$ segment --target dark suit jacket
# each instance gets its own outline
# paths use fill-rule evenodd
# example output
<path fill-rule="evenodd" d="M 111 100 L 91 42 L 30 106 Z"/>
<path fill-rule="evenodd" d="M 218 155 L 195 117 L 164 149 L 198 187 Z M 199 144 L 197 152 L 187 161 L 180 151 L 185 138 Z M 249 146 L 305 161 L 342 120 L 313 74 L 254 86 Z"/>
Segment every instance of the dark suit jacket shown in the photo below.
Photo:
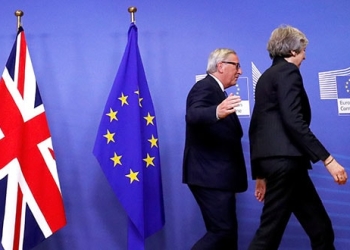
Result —
<path fill-rule="evenodd" d="M 271 67 L 264 72 L 257 82 L 255 94 L 255 103 L 249 129 L 252 172 L 254 180 L 258 172 L 254 165 L 255 160 L 263 158 L 281 156 L 301 156 L 306 157 L 313 162 L 320 160 L 324 160 L 329 156 L 328 152 L 311 131 L 309 127 L 311 120 L 311 113 L 309 101 L 303 85 L 303 81 L 298 67 L 282 58 L 275 58 Z"/>
<path fill-rule="evenodd" d="M 223 119 L 218 120 L 216 117 L 216 107 L 226 98 L 224 93 L 214 78 L 208 75 L 202 80 L 197 82 L 190 91 L 187 98 L 186 113 L 186 137 L 183 164 L 183 182 L 192 185 L 242 192 L 247 189 L 247 177 L 245 163 L 242 150 L 241 139 L 243 132 L 237 115 L 233 114 Z"/>

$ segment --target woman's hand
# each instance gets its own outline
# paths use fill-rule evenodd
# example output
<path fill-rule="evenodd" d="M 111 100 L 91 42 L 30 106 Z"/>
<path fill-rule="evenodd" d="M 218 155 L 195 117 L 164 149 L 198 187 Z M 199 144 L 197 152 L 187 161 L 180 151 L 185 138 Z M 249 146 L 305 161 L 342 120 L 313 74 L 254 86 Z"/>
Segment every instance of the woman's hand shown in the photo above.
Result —
<path fill-rule="evenodd" d="M 265 197 L 266 189 L 266 180 L 264 179 L 258 179 L 260 178 L 256 179 L 255 194 L 256 199 L 260 202 L 263 202 Z"/>

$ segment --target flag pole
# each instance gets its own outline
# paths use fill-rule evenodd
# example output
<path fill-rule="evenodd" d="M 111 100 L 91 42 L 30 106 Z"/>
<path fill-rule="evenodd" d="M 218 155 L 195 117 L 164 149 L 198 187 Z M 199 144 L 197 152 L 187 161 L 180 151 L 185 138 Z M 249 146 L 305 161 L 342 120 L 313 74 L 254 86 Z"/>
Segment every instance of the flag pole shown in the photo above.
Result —
<path fill-rule="evenodd" d="M 135 20 L 135 14 L 137 10 L 137 8 L 135 7 L 130 7 L 129 6 L 128 11 L 131 15 L 131 22 L 133 23 L 137 22 Z"/>
<path fill-rule="evenodd" d="M 24 14 L 23 11 L 19 10 L 15 11 L 15 16 L 17 16 L 17 28 L 18 30 L 20 26 L 21 28 L 21 18 Z"/>

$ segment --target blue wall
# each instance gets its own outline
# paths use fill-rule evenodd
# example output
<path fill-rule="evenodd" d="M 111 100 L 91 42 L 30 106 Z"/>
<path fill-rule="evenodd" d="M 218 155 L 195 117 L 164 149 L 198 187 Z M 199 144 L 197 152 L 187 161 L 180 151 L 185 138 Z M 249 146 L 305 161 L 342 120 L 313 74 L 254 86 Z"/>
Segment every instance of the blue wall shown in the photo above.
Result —
<path fill-rule="evenodd" d="M 318 73 L 350 67 L 350 19 L 349 15 L 350 1 L 304 1 L 298 0 L 284 1 L 180 0 L 174 1 L 114 0 L 66 0 L 8 1 L 0 0 L 0 70 L 4 67 L 15 39 L 16 29 L 15 9 L 24 10 L 22 21 L 38 83 L 45 106 L 54 146 L 68 223 L 65 227 L 38 246 L 35 250 L 54 249 L 126 249 L 127 240 L 126 229 L 127 218 L 92 153 L 93 146 L 102 111 L 126 45 L 130 16 L 126 8 L 137 6 L 136 21 L 139 32 L 139 45 L 157 117 L 161 156 L 166 218 L 166 226 L 146 241 L 147 249 L 186 250 L 204 233 L 204 226 L 199 210 L 187 186 L 181 183 L 182 162 L 185 128 L 184 118 L 186 97 L 197 75 L 205 73 L 207 58 L 210 52 L 217 47 L 229 47 L 237 50 L 243 69 L 243 76 L 248 78 L 250 102 L 252 108 L 253 98 L 252 62 L 262 73 L 271 63 L 266 50 L 266 44 L 272 30 L 280 24 L 290 24 L 302 30 L 310 40 L 306 57 L 301 69 L 313 110 L 312 129 L 328 149 L 350 172 L 350 154 L 349 137 L 350 115 L 338 115 L 337 99 L 321 100 Z M 338 250 L 350 248 L 350 186 L 337 186 L 321 163 L 317 163 L 310 173 L 333 222 L 336 235 L 336 246 Z M 253 196 L 254 183 L 249 178 L 249 191 L 238 195 L 239 243 L 241 249 L 246 249 L 258 225 L 262 204 L 258 203 Z M 284 236 L 280 249 L 310 249 L 307 237 L 298 222 L 292 217 Z M 248 169 L 250 175 L 247 130 L 250 117 L 240 117 L 245 133 L 243 140 Z"/>

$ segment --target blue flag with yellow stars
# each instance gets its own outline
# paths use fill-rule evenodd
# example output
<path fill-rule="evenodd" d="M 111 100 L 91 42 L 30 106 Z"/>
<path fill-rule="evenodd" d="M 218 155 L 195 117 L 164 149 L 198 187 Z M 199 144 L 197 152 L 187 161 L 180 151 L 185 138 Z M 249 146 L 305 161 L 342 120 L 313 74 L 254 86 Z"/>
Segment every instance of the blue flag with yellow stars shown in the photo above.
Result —
<path fill-rule="evenodd" d="M 137 26 L 132 22 L 128 32 L 128 42 L 114 82 L 103 112 L 94 147 L 93 152 L 118 199 L 127 213 L 129 219 L 128 228 L 128 250 L 144 249 L 145 239 L 162 228 L 165 223 L 159 150 L 159 144 L 155 114 L 138 46 Z"/>
<path fill-rule="evenodd" d="M 337 86 L 338 98 L 350 98 L 350 77 L 349 75 L 347 76 L 337 76 L 336 78 Z"/>

